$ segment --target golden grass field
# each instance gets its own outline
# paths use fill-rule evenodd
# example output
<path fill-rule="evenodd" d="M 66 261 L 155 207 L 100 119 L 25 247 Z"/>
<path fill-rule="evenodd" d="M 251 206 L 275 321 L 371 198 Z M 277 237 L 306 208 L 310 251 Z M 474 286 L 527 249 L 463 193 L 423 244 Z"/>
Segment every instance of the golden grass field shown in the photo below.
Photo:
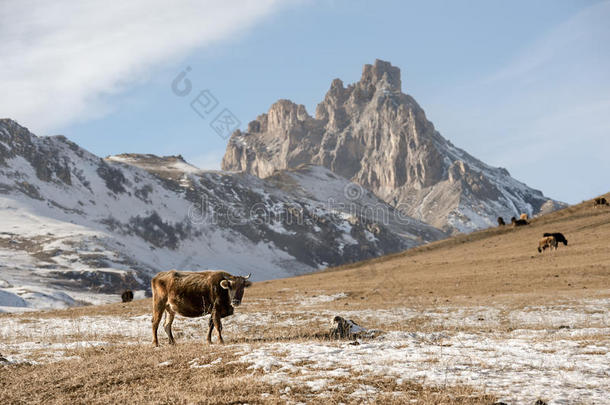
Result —
<path fill-rule="evenodd" d="M 178 345 L 170 347 L 160 327 L 160 349 L 150 346 L 150 300 L 32 313 L 0 315 L 0 353 L 10 361 L 0 364 L 0 404 L 41 403 L 289 403 L 401 403 L 448 404 L 533 403 L 539 399 L 549 403 L 601 403 L 610 396 L 610 207 L 593 208 L 591 200 L 532 220 L 529 226 L 514 228 L 506 226 L 458 236 L 400 253 L 304 276 L 256 283 L 248 290 L 235 316 L 223 319 L 225 346 L 203 344 L 208 318 L 189 320 L 178 317 L 173 324 Z M 357 342 L 328 340 L 328 332 L 335 314 L 380 331 L 373 339 L 361 338 Z M 543 232 L 563 232 L 570 244 L 539 254 L 536 249 Z"/>

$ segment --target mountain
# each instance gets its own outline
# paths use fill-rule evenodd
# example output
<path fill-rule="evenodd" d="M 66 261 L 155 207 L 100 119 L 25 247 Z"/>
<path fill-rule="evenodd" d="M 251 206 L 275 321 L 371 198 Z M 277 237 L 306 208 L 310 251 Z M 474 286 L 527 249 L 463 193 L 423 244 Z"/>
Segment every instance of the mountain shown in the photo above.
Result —
<path fill-rule="evenodd" d="M 278 170 L 296 167 L 305 163 L 324 166 L 339 175 L 361 185 L 406 215 L 446 230 L 466 232 L 494 225 L 498 216 L 508 219 L 521 213 L 532 215 L 553 210 L 565 205 L 545 197 L 542 193 L 512 178 L 506 169 L 489 166 L 443 138 L 427 118 L 423 110 L 412 97 L 402 92 L 400 69 L 384 61 L 376 60 L 374 64 L 364 66 L 360 81 L 345 87 L 340 79 L 335 79 L 322 102 L 317 106 L 315 117 L 310 116 L 303 105 L 298 105 L 288 100 L 280 100 L 271 106 L 269 111 L 248 124 L 247 132 L 236 131 L 230 138 L 221 168 L 228 171 L 241 171 L 265 178 Z"/>
<path fill-rule="evenodd" d="M 116 300 L 116 293 L 125 288 L 148 290 L 150 279 L 156 272 L 173 268 L 201 270 L 206 269 L 225 269 L 235 274 L 252 272 L 255 280 L 289 276 L 398 251 L 447 236 L 444 232 L 400 213 L 371 193 L 322 167 L 307 165 L 270 174 L 264 180 L 249 174 L 198 170 L 178 156 L 160 157 L 152 155 L 128 154 L 99 158 L 62 136 L 38 137 L 10 119 L 1 119 L 0 124 L 0 304 L 0 310 L 59 307 Z"/>

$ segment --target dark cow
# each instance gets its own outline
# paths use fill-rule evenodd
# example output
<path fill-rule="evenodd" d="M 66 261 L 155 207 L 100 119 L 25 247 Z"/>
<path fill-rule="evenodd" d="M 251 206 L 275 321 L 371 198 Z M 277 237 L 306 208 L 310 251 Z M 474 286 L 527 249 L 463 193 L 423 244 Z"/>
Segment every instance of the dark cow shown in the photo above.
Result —
<path fill-rule="evenodd" d="M 164 328 L 171 344 L 175 343 L 171 328 L 176 313 L 186 317 L 199 317 L 210 314 L 207 342 L 212 343 L 212 330 L 216 328 L 219 342 L 224 343 L 221 333 L 222 329 L 221 319 L 234 314 L 234 308 L 240 305 L 244 293 L 244 289 L 252 284 L 248 279 L 250 275 L 245 277 L 232 275 L 223 271 L 192 272 L 171 270 L 157 274 L 151 282 L 153 297 L 153 314 L 152 321 L 153 345 L 158 347 L 157 330 L 164 312 L 167 312 L 164 324 Z"/>
<path fill-rule="evenodd" d="M 568 244 L 568 242 L 564 235 L 561 233 L 557 232 L 555 233 L 544 233 L 543 235 L 544 237 L 553 236 L 556 240 L 559 243 L 563 243 L 566 247 Z"/>
<path fill-rule="evenodd" d="M 610 205 L 606 199 L 607 198 L 601 197 L 599 197 L 594 199 L 594 207 Z"/>
<path fill-rule="evenodd" d="M 497 222 L 498 222 L 498 226 L 502 226 L 506 225 L 502 217 L 498 217 Z"/>
<path fill-rule="evenodd" d="M 125 290 L 121 295 L 121 298 L 123 303 L 130 302 L 133 300 L 134 296 L 133 291 L 129 290 Z"/>
<path fill-rule="evenodd" d="M 514 217 L 511 218 L 512 227 L 519 226 L 529 225 L 529 223 L 527 220 L 523 219 L 517 219 Z"/>

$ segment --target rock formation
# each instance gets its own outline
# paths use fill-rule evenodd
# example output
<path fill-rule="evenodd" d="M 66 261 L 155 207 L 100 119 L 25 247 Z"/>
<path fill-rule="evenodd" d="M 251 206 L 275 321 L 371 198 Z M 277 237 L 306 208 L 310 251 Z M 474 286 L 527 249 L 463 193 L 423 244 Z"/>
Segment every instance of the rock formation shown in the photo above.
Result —
<path fill-rule="evenodd" d="M 246 132 L 236 131 L 230 138 L 222 164 L 223 170 L 242 171 L 264 178 L 279 170 L 295 167 L 305 163 L 323 166 L 344 177 L 365 187 L 390 204 L 407 214 L 437 227 L 460 231 L 468 231 L 493 225 L 499 215 L 509 217 L 522 212 L 534 215 L 551 205 L 543 194 L 513 179 L 505 169 L 491 167 L 453 145 L 439 134 L 415 100 L 402 92 L 400 69 L 387 62 L 376 60 L 374 65 L 364 65 L 361 80 L 346 87 L 340 79 L 334 79 L 322 103 L 317 106 L 315 117 L 310 116 L 303 105 L 298 105 L 288 100 L 280 100 L 272 105 L 268 112 L 250 123 Z"/>

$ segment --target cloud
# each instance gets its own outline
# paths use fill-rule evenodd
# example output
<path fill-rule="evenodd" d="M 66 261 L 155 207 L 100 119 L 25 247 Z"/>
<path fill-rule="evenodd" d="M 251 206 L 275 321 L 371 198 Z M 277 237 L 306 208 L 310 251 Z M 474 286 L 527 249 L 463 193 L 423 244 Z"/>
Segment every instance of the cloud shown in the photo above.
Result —
<path fill-rule="evenodd" d="M 566 66 L 574 66 L 583 65 L 583 57 L 588 60 L 593 53 L 596 59 L 601 58 L 608 62 L 607 46 L 610 35 L 610 30 L 607 23 L 610 16 L 610 1 L 604 1 L 584 9 L 565 22 L 560 25 L 528 46 L 513 60 L 505 67 L 482 80 L 482 83 L 522 78 L 529 76 L 541 70 L 548 70 L 549 65 L 556 65 L 564 71 Z M 596 65 L 588 63 L 586 67 L 588 70 Z M 606 54 L 599 54 L 605 50 L 599 47 L 605 45 Z M 569 61 L 565 56 L 569 56 L 574 58 Z"/>
<path fill-rule="evenodd" d="M 184 1 L 136 0 L 121 2 L 90 0 L 76 2 L 69 0 L 41 1 L 8 0 L 0 3 L 0 116 L 14 118 L 37 132 L 43 133 L 74 121 L 104 115 L 111 108 L 103 102 L 103 96 L 119 93 L 135 83 L 146 81 L 155 67 L 184 56 L 190 51 L 222 40 L 247 29 L 279 8 L 279 0 Z"/>

